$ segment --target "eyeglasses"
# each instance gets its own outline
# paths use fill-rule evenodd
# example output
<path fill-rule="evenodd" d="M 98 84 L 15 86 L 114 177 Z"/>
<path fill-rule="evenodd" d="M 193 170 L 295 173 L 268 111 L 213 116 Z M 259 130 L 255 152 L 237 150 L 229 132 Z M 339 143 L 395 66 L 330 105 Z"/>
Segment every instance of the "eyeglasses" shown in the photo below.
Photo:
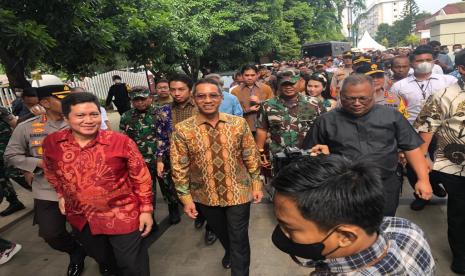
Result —
<path fill-rule="evenodd" d="M 210 99 L 215 101 L 220 99 L 223 96 L 219 94 L 197 94 L 194 96 L 197 100 L 202 101 L 206 100 L 207 98 L 211 98 Z"/>
<path fill-rule="evenodd" d="M 346 101 L 351 103 L 355 103 L 358 100 L 360 103 L 365 104 L 369 102 L 374 97 L 368 97 L 364 96 L 360 97 L 353 97 L 341 96 L 341 100 Z"/>

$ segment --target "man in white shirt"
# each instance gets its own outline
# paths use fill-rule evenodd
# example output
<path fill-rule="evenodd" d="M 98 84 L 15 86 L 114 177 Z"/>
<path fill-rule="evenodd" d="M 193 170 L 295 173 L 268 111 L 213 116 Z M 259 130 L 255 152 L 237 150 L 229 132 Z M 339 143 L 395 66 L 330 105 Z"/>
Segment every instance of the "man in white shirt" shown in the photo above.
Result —
<path fill-rule="evenodd" d="M 425 45 L 421 45 L 416 48 L 410 56 L 411 64 L 414 69 L 414 74 L 393 84 L 391 91 L 403 99 L 407 107 L 407 112 L 409 115 L 408 120 L 412 125 L 423 107 L 427 99 L 437 91 L 444 89 L 456 83 L 457 79 L 453 76 L 436 74 L 432 73 L 434 61 L 432 47 Z M 432 185 L 434 194 L 438 196 L 445 197 L 447 193 L 438 184 L 430 173 L 430 181 Z M 421 210 L 426 206 L 429 201 L 416 197 L 410 207 L 414 210 Z M 416 183 L 416 177 L 408 163 L 407 165 L 407 176 L 411 185 Z M 435 141 L 430 145 L 430 153 L 434 152 L 435 146 Z"/>

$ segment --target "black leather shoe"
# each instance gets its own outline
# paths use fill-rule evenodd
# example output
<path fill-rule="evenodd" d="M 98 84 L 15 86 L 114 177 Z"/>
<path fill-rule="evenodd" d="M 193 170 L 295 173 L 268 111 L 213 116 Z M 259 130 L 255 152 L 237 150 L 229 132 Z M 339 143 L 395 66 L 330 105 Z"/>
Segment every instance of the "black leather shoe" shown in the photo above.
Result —
<path fill-rule="evenodd" d="M 205 219 L 201 219 L 197 218 L 195 220 L 195 228 L 198 229 L 202 228 L 205 222 Z"/>
<path fill-rule="evenodd" d="M 415 211 L 419 211 L 424 209 L 424 208 L 429 202 L 428 200 L 424 200 L 419 198 L 417 198 L 410 204 L 410 208 Z"/>
<path fill-rule="evenodd" d="M 465 260 L 460 261 L 456 260 L 454 260 L 451 265 L 451 269 L 454 273 L 462 275 L 465 275 Z"/>
<path fill-rule="evenodd" d="M 71 262 L 70 263 L 68 267 L 67 275 L 70 276 L 80 276 L 84 269 L 84 263 L 83 261 L 79 263 L 75 263 Z"/>
<path fill-rule="evenodd" d="M 431 186 L 433 187 L 432 188 L 433 194 L 439 197 L 443 198 L 447 196 L 447 193 L 443 187 L 442 188 L 439 184 L 435 184 Z"/>
<path fill-rule="evenodd" d="M 226 269 L 230 269 L 231 267 L 231 262 L 230 255 L 227 253 L 226 253 L 223 258 L 222 261 L 222 266 Z"/>
<path fill-rule="evenodd" d="M 178 204 L 171 204 L 167 207 L 169 207 L 169 216 L 170 224 L 175 225 L 173 224 L 178 224 L 180 221 L 181 220 L 179 211 Z"/>
<path fill-rule="evenodd" d="M 9 205 L 4 211 L 0 212 L 0 216 L 4 217 L 12 214 L 18 211 L 25 209 L 25 206 L 19 201 L 15 201 L 9 204 Z"/>
<path fill-rule="evenodd" d="M 205 243 L 206 245 L 210 245 L 214 244 L 217 239 L 217 238 L 216 234 L 212 231 L 208 230 L 206 230 L 205 235 Z"/>

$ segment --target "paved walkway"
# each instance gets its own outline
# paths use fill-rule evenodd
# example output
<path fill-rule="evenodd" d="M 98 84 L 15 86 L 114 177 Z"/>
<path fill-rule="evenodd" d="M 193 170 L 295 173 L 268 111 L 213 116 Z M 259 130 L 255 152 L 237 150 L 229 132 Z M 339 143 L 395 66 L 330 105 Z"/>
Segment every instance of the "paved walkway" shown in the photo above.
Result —
<path fill-rule="evenodd" d="M 230 275 L 228 271 L 223 269 L 221 265 L 221 259 L 224 253 L 219 242 L 209 247 L 204 245 L 203 238 L 204 231 L 194 229 L 193 221 L 184 216 L 180 224 L 165 229 L 167 209 L 162 200 L 158 198 L 157 220 L 162 223 L 161 236 L 153 243 L 154 236 L 148 241 L 151 267 L 151 275 L 164 276 L 182 276 L 186 275 L 217 276 Z M 0 267 L 0 276 L 57 276 L 66 274 L 66 268 L 69 260 L 67 256 L 50 248 L 37 235 L 37 227 L 32 226 L 32 216 L 29 215 L 4 231 L 0 233 L 1 237 L 23 244 L 23 249 L 8 263 Z M 271 241 L 271 234 L 276 224 L 271 204 L 265 203 L 257 205 L 253 205 L 250 226 L 250 237 L 252 252 L 250 275 L 255 276 L 302 276 L 311 273 L 308 269 L 300 268 L 292 262 L 290 258 L 275 248 Z M 398 216 L 407 218 L 418 224 L 425 232 L 430 243 L 438 268 L 438 276 L 450 276 L 454 275 L 449 269 L 451 257 L 446 235 L 447 231 L 445 200 L 436 198 L 433 203 L 420 212 L 411 211 L 408 206 L 412 197 L 412 189 L 406 185 L 398 211 Z M 99 275 L 97 265 L 92 259 L 86 258 L 86 268 L 82 276 Z M 117 127 L 117 119 L 113 113 L 110 118 L 115 128 Z"/>

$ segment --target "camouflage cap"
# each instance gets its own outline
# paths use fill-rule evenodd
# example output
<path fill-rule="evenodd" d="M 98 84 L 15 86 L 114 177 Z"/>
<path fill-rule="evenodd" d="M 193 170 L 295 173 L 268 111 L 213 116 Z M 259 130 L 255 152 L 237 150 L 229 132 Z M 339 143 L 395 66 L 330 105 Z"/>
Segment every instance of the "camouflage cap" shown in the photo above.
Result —
<path fill-rule="evenodd" d="M 134 86 L 129 94 L 129 97 L 132 99 L 138 98 L 138 97 L 142 98 L 146 98 L 150 96 L 150 91 L 147 87 L 141 86 Z"/>

